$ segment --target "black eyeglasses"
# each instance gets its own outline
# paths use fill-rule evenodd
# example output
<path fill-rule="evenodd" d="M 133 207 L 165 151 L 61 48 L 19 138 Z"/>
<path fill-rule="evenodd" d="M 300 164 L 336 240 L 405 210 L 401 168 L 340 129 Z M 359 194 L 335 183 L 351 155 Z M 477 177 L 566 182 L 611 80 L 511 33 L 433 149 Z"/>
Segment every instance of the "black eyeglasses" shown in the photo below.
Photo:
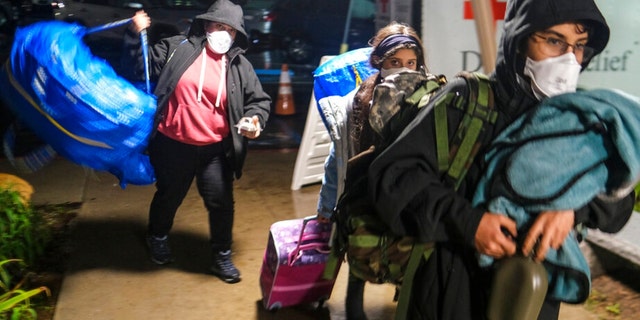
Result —
<path fill-rule="evenodd" d="M 569 47 L 573 48 L 573 52 L 578 60 L 581 61 L 587 60 L 593 57 L 594 49 L 583 44 L 579 43 L 574 44 L 570 44 L 560 39 L 550 36 L 543 36 L 539 34 L 535 33 L 532 35 L 544 40 L 543 44 L 541 47 L 544 53 L 548 55 L 553 57 L 562 55 L 567 52 Z"/>

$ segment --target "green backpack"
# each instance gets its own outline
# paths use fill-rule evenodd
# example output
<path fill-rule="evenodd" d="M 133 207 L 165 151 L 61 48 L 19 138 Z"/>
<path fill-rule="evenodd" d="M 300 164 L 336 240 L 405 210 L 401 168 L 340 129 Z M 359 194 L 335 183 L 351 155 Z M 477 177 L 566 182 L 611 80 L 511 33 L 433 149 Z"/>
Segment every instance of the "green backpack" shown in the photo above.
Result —
<path fill-rule="evenodd" d="M 413 237 L 394 235 L 378 216 L 368 196 L 368 186 L 367 171 L 371 163 L 378 154 L 396 138 L 446 80 L 439 78 L 430 78 L 403 101 L 394 101 L 394 93 L 398 92 L 405 93 L 402 88 L 394 89 L 395 83 L 377 86 L 374 92 L 374 104 L 371 110 L 371 125 L 383 138 L 382 143 L 365 151 L 349 159 L 344 193 L 339 198 L 333 217 L 336 224 L 336 230 L 332 250 L 332 257 L 328 263 L 325 275 L 331 274 L 346 255 L 350 272 L 358 278 L 374 283 L 391 283 L 400 287 L 396 315 L 397 319 L 405 319 L 410 295 L 413 276 L 421 260 L 428 259 L 434 248 L 434 243 L 417 243 Z M 438 98 L 432 110 L 435 114 L 437 151 L 440 171 L 446 174 L 446 178 L 457 189 L 474 157 L 481 146 L 479 137 L 486 132 L 485 128 L 495 123 L 498 114 L 493 108 L 493 96 L 487 76 L 478 73 L 463 72 L 456 76 L 465 78 L 470 89 L 468 100 L 459 98 L 455 91 Z M 448 140 L 447 115 L 447 108 L 456 108 L 465 110 L 465 115 L 452 140 Z M 384 103 L 398 103 L 397 109 L 389 114 L 379 110 L 394 109 L 386 107 L 376 111 L 375 101 L 378 96 L 393 97 Z M 377 92 L 380 87 L 384 88 L 382 93 Z"/>

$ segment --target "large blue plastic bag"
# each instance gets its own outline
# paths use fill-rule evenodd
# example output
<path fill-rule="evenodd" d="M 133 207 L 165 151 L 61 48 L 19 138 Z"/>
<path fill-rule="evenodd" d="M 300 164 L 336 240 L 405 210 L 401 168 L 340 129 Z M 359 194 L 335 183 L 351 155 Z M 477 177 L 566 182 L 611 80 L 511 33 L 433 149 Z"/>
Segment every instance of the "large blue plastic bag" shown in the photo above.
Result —
<path fill-rule="evenodd" d="M 2 87 L 2 96 L 8 106 L 42 139 L 52 146 L 57 152 L 75 163 L 111 173 L 119 179 L 122 188 L 128 183 L 142 185 L 153 183 L 155 178 L 148 156 L 144 154 L 152 128 L 156 105 L 155 97 L 138 89 L 125 79 L 120 77 L 106 61 L 94 56 L 82 40 L 88 29 L 81 26 L 57 21 L 46 21 L 19 28 L 16 33 L 9 61 L 4 66 L 0 80 Z"/>
<path fill-rule="evenodd" d="M 334 57 L 330 59 L 318 67 L 314 72 L 314 94 L 316 101 L 329 96 L 344 96 L 356 88 L 360 83 L 378 70 L 372 67 L 369 62 L 369 58 L 372 48 L 368 47 L 359 49 L 352 50 Z"/>
<path fill-rule="evenodd" d="M 333 141 L 341 139 L 342 134 L 338 124 L 343 123 L 346 116 L 346 106 L 349 102 L 345 96 L 357 88 L 365 79 L 379 71 L 370 65 L 369 58 L 372 48 L 362 48 L 349 51 L 334 57 L 330 59 L 318 67 L 314 72 L 314 95 L 320 116 Z"/>

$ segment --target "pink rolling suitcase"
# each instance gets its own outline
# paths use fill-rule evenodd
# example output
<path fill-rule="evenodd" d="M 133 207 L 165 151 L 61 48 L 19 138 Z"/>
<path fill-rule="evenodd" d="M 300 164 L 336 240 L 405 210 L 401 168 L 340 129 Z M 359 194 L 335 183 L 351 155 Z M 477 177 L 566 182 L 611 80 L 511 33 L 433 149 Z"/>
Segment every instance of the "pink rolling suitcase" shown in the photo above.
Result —
<path fill-rule="evenodd" d="M 324 269 L 329 256 L 330 249 L 328 245 L 331 235 L 331 224 L 318 223 L 315 216 L 305 218 L 280 221 L 272 224 L 260 274 L 260 283 L 264 307 L 269 310 L 306 303 L 319 302 L 319 308 L 329 298 L 335 282 L 335 276 L 329 280 L 323 278 Z"/>

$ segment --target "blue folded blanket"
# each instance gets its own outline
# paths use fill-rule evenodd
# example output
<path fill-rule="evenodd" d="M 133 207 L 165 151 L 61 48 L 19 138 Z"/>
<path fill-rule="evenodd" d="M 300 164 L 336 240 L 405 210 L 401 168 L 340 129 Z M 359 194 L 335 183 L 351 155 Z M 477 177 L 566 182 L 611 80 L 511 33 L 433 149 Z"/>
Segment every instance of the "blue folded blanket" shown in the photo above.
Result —
<path fill-rule="evenodd" d="M 528 228 L 539 212 L 548 210 L 577 209 L 584 206 L 595 197 L 618 199 L 627 195 L 637 183 L 640 172 L 640 99 L 616 90 L 599 89 L 565 94 L 543 100 L 539 106 L 520 117 L 497 137 L 486 157 L 488 169 L 478 186 L 473 202 L 474 206 L 485 206 L 490 211 L 507 215 L 516 221 L 519 231 Z M 590 291 L 590 271 L 579 247 L 574 230 L 558 250 L 550 249 L 545 258 L 545 266 L 549 275 L 549 297 L 569 303 L 578 303 L 586 300 Z M 479 256 L 479 264 L 488 267 L 494 262 L 490 256 Z"/>

